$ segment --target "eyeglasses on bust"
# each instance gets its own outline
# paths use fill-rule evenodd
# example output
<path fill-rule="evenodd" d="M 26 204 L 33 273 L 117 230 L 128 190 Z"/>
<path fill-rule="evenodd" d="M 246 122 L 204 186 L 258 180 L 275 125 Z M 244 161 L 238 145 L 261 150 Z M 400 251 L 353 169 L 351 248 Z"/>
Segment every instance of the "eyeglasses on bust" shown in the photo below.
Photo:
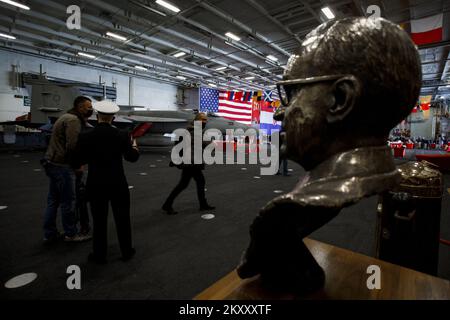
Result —
<path fill-rule="evenodd" d="M 336 75 L 328 75 L 293 79 L 280 81 L 276 83 L 277 88 L 280 100 L 282 105 L 286 107 L 288 106 L 292 98 L 293 93 L 295 88 L 299 85 L 303 85 L 310 84 L 327 81 L 331 81 L 339 79 L 343 77 L 347 77 L 352 75 L 344 74 L 338 74 Z"/>

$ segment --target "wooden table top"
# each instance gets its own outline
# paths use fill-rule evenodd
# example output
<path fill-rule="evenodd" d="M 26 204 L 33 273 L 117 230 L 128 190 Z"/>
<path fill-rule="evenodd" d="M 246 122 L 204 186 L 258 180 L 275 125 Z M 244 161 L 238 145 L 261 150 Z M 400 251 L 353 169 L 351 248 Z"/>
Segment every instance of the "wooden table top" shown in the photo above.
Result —
<path fill-rule="evenodd" d="M 357 253 L 310 239 L 304 239 L 305 243 L 319 264 L 324 269 L 326 276 L 326 282 L 324 288 L 318 292 L 302 297 L 287 293 L 276 293 L 266 290 L 262 287 L 258 276 L 253 278 L 243 280 L 239 278 L 235 270 L 230 273 L 196 296 L 194 300 L 269 300 L 318 299 L 392 299 L 401 300 L 405 299 L 412 300 L 439 299 L 450 300 L 450 282 L 446 280 L 435 277 Z M 380 267 L 381 273 L 381 288 L 369 290 L 367 286 L 367 280 L 373 274 L 366 271 L 370 265 L 376 265 Z"/>

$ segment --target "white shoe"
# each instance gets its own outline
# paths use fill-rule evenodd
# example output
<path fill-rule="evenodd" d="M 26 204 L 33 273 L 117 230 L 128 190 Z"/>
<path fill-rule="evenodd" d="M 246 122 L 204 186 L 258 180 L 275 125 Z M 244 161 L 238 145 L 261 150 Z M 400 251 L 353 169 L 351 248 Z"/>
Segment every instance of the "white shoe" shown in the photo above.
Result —
<path fill-rule="evenodd" d="M 77 234 L 77 235 L 71 237 L 65 236 L 64 241 L 67 242 L 81 242 L 86 241 L 92 238 L 91 236 L 87 235 L 86 236 L 80 235 Z"/>
<path fill-rule="evenodd" d="M 82 233 L 77 234 L 85 240 L 82 241 L 86 241 L 92 239 L 92 235 L 88 233 L 84 234 Z"/>

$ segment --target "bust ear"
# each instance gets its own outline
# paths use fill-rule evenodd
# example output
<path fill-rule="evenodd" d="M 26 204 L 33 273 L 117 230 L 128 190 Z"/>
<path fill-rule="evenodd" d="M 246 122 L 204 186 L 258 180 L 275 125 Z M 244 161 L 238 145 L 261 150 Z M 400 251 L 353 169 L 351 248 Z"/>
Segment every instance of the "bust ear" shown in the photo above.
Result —
<path fill-rule="evenodd" d="M 345 76 L 335 81 L 331 87 L 331 93 L 333 96 L 332 103 L 328 109 L 327 116 L 327 121 L 330 123 L 341 121 L 347 117 L 352 111 L 355 107 L 358 99 L 361 93 L 361 83 L 356 77 L 352 76 Z"/>

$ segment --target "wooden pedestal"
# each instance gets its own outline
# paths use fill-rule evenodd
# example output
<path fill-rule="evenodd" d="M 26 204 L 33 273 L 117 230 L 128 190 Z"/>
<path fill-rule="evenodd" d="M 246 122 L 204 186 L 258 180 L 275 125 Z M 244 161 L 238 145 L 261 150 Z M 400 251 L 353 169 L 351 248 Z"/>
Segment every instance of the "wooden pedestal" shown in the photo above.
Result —
<path fill-rule="evenodd" d="M 326 282 L 324 288 L 318 292 L 305 296 L 296 296 L 288 293 L 278 292 L 270 292 L 262 287 L 258 276 L 250 279 L 241 280 L 235 270 L 230 273 L 196 296 L 194 300 L 259 300 L 300 299 L 429 299 L 450 299 L 450 281 L 438 278 L 343 249 L 306 238 L 305 243 L 319 264 L 324 269 L 326 276 Z M 371 265 L 378 265 L 381 270 L 381 289 L 368 290 L 367 281 L 372 273 L 368 274 L 366 269 Z"/>

